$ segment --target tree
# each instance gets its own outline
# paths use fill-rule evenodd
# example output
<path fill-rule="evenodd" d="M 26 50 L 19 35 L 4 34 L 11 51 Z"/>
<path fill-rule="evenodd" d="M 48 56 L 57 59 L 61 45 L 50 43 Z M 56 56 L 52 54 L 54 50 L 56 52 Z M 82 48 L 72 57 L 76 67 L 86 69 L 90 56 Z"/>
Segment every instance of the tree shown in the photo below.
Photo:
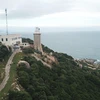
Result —
<path fill-rule="evenodd" d="M 10 91 L 9 94 L 9 98 L 7 99 L 12 100 L 32 100 L 31 96 L 26 92 L 20 91 Z"/>
<path fill-rule="evenodd" d="M 19 81 L 21 85 L 25 88 L 27 88 L 29 84 L 29 77 L 28 73 L 24 71 L 20 71 L 19 74 Z"/>
<path fill-rule="evenodd" d="M 8 48 L 4 45 L 1 44 L 0 47 L 0 61 L 3 61 L 5 58 L 6 57 L 11 53 L 11 50 L 8 46 Z"/>

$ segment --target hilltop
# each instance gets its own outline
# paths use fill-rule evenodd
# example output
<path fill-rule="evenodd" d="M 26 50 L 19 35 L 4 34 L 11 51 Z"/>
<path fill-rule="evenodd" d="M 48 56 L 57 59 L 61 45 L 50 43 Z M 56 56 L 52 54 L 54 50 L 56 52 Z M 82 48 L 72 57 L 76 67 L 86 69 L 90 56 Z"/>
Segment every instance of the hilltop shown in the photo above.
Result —
<path fill-rule="evenodd" d="M 92 70 L 88 68 L 84 67 L 80 68 L 80 66 L 74 61 L 73 57 L 63 53 L 59 53 L 55 52 L 47 47 L 43 46 L 43 49 L 46 54 L 50 54 L 51 51 L 52 53 L 52 54 L 56 59 L 57 63 L 54 62 L 51 64 L 52 68 L 50 68 L 43 64 L 41 61 L 37 61 L 35 57 L 31 56 L 32 53 L 38 53 L 38 54 L 40 53 L 35 51 L 31 48 L 29 48 L 23 49 L 23 55 L 21 58 L 21 60 L 23 60 L 29 63 L 30 64 L 30 68 L 26 68 L 28 67 L 24 64 L 19 65 L 21 66 L 14 65 L 17 67 L 17 78 L 16 84 L 18 85 L 17 88 L 13 86 L 9 93 L 9 100 L 32 100 L 85 100 L 83 99 L 90 100 L 99 100 L 100 98 L 100 71 L 98 70 Z"/>
<path fill-rule="evenodd" d="M 35 50 L 31 47 L 26 48 L 22 48 L 22 52 L 17 53 L 13 60 L 11 72 L 13 71 L 12 75 L 10 76 L 13 76 L 12 81 L 10 81 L 11 86 L 8 88 L 10 89 L 9 94 L 5 99 L 8 100 L 86 100 L 99 100 L 100 98 L 100 70 L 96 69 L 97 70 L 93 70 L 87 67 L 80 67 L 78 63 L 74 60 L 74 58 L 68 55 L 63 53 L 59 53 L 54 51 L 43 45 L 42 46 L 44 51 L 46 55 L 43 55 L 39 52 Z M 55 60 L 49 62 L 48 57 L 49 56 L 51 56 L 55 58 Z M 28 67 L 26 63 L 20 63 L 20 65 L 18 65 L 19 60 L 20 61 L 24 61 L 28 63 L 29 65 Z M 26 41 L 31 43 L 31 40 L 29 39 L 24 39 L 22 40 Z M 41 60 L 50 65 L 51 67 L 46 66 Z M 37 56 L 39 59 L 38 61 L 36 58 Z M 80 64 L 84 64 L 82 63 L 80 62 Z M 36 56 L 31 56 L 34 55 Z"/>

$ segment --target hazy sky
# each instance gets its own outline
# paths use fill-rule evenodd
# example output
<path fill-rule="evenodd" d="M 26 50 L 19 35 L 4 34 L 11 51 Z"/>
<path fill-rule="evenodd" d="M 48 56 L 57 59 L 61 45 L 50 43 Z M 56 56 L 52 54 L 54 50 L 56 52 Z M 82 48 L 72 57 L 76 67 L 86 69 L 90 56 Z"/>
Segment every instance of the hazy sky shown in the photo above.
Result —
<path fill-rule="evenodd" d="M 6 26 L 5 25 L 5 8 L 9 9 L 8 10 L 8 20 L 9 26 L 24 27 L 32 27 L 37 26 L 42 27 L 40 26 L 49 27 L 55 27 L 53 26 L 60 27 L 85 27 L 96 26 L 100 26 L 100 0 L 0 0 L 0 27 Z"/>

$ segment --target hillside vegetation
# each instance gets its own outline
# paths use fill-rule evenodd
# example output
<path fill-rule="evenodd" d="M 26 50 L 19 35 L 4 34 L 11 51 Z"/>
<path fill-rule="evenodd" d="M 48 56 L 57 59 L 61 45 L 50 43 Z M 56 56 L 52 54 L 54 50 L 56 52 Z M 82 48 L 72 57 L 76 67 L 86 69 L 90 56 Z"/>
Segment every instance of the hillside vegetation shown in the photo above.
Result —
<path fill-rule="evenodd" d="M 1 83 L 4 77 L 5 73 L 5 68 L 4 70 L 5 67 L 9 57 L 11 53 L 11 48 L 9 47 L 7 47 L 1 43 L 0 44 L 0 83 Z"/>
<path fill-rule="evenodd" d="M 72 57 L 66 54 L 60 53 L 55 52 L 44 46 L 44 50 L 49 53 L 50 52 L 52 51 L 53 52 L 53 56 L 55 56 L 59 63 L 57 64 L 54 63 L 52 68 L 51 69 L 45 66 L 39 61 L 38 62 L 35 58 L 28 55 L 24 56 L 23 57 L 22 59 L 26 61 L 30 64 L 31 68 L 29 69 L 23 64 L 19 67 L 15 66 L 17 67 L 18 83 L 25 89 L 23 91 L 11 90 L 10 89 L 9 96 L 9 100 L 100 100 L 100 71 L 98 70 L 93 70 L 86 68 L 81 68 L 77 65 Z"/>
<path fill-rule="evenodd" d="M 6 46 L 0 43 L 0 62 L 4 61 L 7 56 L 11 53 L 11 48 L 10 47 L 6 47 Z"/>

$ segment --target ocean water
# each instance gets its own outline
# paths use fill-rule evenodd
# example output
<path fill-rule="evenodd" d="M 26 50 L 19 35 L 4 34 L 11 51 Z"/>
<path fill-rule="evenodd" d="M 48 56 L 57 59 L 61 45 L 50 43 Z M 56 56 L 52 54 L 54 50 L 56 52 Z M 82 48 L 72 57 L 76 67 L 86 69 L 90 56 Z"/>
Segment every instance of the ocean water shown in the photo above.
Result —
<path fill-rule="evenodd" d="M 54 32 L 48 33 L 50 32 L 42 33 L 41 36 L 41 41 L 42 43 L 55 51 L 59 52 L 68 53 L 66 54 L 70 55 L 75 58 L 87 58 L 96 59 L 100 59 L 100 32 L 96 31 L 78 31 L 76 32 Z M 22 34 L 23 37 L 27 37 L 33 39 L 33 34 L 29 33 L 30 34 Z"/>

